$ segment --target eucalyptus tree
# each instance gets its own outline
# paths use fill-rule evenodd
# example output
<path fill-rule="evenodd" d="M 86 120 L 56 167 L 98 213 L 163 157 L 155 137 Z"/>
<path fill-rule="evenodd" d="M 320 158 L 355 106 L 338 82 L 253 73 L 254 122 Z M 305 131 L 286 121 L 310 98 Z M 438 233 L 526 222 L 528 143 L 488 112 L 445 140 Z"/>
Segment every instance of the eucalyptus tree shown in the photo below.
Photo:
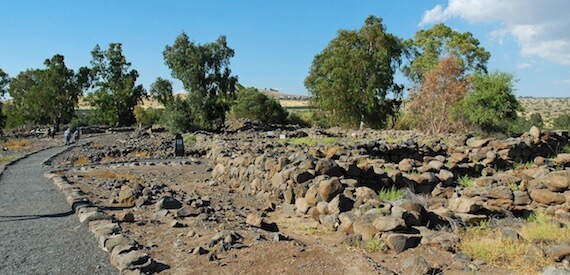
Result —
<path fill-rule="evenodd" d="M 230 60 L 234 55 L 234 50 L 228 47 L 225 36 L 220 36 L 216 41 L 200 45 L 190 40 L 184 31 L 175 40 L 172 46 L 167 45 L 163 53 L 165 62 L 172 72 L 172 76 L 180 80 L 188 94 L 187 100 L 192 116 L 192 122 L 198 127 L 212 129 L 220 128 L 224 124 L 226 112 L 229 110 L 235 99 L 237 76 L 231 75 Z"/>
<path fill-rule="evenodd" d="M 344 127 L 356 128 L 362 121 L 372 128 L 379 128 L 384 127 L 388 117 L 394 115 L 397 111 L 403 86 L 394 82 L 394 74 L 401 63 L 402 49 L 402 42 L 400 38 L 387 32 L 381 18 L 371 16 L 366 19 L 363 27 L 358 30 L 340 30 L 337 35 L 326 47 L 323 51 L 315 56 L 309 74 L 305 80 L 305 86 L 313 97 L 312 102 L 315 107 L 324 111 L 331 120 Z"/>
<path fill-rule="evenodd" d="M 139 76 L 138 72 L 134 69 L 130 69 L 131 64 L 122 53 L 122 43 L 110 43 L 108 50 L 102 50 L 98 44 L 91 52 L 92 57 L 91 66 L 91 76 L 93 80 L 93 90 L 88 95 L 87 100 L 94 109 L 94 116 L 99 121 L 111 125 L 123 126 L 134 124 L 136 120 L 133 111 L 135 106 L 146 96 L 146 92 L 142 85 L 136 85 L 136 81 Z"/>

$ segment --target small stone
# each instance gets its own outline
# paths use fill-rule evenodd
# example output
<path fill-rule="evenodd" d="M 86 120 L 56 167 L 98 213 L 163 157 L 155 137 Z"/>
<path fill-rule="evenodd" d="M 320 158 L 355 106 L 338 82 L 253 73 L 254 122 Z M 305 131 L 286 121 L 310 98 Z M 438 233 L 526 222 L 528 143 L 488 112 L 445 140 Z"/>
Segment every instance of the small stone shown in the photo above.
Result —
<path fill-rule="evenodd" d="M 381 232 L 384 232 L 400 230 L 406 228 L 405 220 L 399 217 L 391 216 L 384 216 L 382 217 L 378 217 L 378 218 L 374 220 L 373 224 L 376 229 Z"/>
<path fill-rule="evenodd" d="M 343 187 L 338 178 L 334 177 L 332 179 L 326 180 L 321 181 L 319 185 L 318 192 L 321 197 L 324 201 L 329 202 L 338 194 L 342 192 Z"/>
<path fill-rule="evenodd" d="M 396 253 L 400 253 L 410 248 L 416 247 L 420 244 L 421 240 L 421 236 L 413 234 L 405 234 L 393 233 L 395 234 L 390 234 L 385 238 L 386 244 L 390 249 L 395 251 Z"/>
<path fill-rule="evenodd" d="M 134 222 L 135 220 L 134 214 L 130 211 L 125 211 L 127 212 L 120 212 L 117 216 L 117 221 L 124 222 Z"/>
<path fill-rule="evenodd" d="M 560 204 L 565 203 L 566 199 L 563 194 L 553 192 L 547 189 L 535 189 L 530 192 L 530 196 L 534 201 L 545 204 L 549 205 L 552 204 Z"/>
<path fill-rule="evenodd" d="M 156 202 L 155 207 L 156 210 L 165 209 L 178 209 L 182 207 L 182 203 L 177 200 L 176 199 L 169 196 L 166 196 L 161 198 Z"/>
<path fill-rule="evenodd" d="M 411 256 L 403 260 L 401 266 L 402 264 L 402 274 L 431 274 L 431 272 L 432 268 L 422 256 L 417 255 L 415 256 Z"/>
<path fill-rule="evenodd" d="M 185 224 L 175 220 L 171 222 L 170 221 L 170 226 L 174 228 L 179 228 L 186 227 L 186 225 Z"/>
<path fill-rule="evenodd" d="M 249 213 L 246 219 L 246 224 L 256 227 L 260 228 L 263 222 L 263 218 L 261 216 L 261 215 L 254 213 Z"/>
<path fill-rule="evenodd" d="M 548 247 L 547 251 L 547 255 L 552 259 L 555 261 L 559 262 L 563 260 L 570 255 L 570 246 L 565 244 L 561 244 L 563 245 L 553 245 Z"/>
<path fill-rule="evenodd" d="M 195 255 L 204 255 L 208 253 L 208 252 L 210 252 L 201 246 L 197 246 L 199 247 L 195 247 L 192 251 L 192 254 Z"/>
<path fill-rule="evenodd" d="M 453 198 L 449 199 L 449 209 L 457 213 L 474 213 L 481 209 L 481 205 L 476 201 L 472 199 L 468 198 Z"/>

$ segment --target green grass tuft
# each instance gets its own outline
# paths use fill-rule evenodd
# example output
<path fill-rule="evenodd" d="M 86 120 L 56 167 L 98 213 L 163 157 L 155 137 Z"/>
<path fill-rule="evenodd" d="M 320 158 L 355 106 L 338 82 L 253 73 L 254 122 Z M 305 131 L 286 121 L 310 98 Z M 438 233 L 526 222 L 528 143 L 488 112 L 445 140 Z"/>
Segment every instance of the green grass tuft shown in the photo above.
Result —
<path fill-rule="evenodd" d="M 388 189 L 382 188 L 379 192 L 379 196 L 380 200 L 385 201 L 390 201 L 397 200 L 403 197 L 404 195 L 404 190 L 397 189 L 396 186 L 392 186 L 392 187 Z"/>
<path fill-rule="evenodd" d="M 459 176 L 459 181 L 458 181 L 461 186 L 468 187 L 472 187 L 474 184 L 474 179 L 468 176 L 469 175 L 465 175 L 460 177 Z"/>

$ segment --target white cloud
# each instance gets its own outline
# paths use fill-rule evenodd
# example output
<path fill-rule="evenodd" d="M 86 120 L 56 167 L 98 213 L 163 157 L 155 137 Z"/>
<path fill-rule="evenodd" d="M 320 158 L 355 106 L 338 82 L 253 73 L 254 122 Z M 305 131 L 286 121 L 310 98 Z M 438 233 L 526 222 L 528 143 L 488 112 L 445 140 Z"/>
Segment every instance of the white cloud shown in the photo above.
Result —
<path fill-rule="evenodd" d="M 570 79 L 566 79 L 562 81 L 563 83 L 570 84 Z"/>
<path fill-rule="evenodd" d="M 508 35 L 512 36 L 520 46 L 522 56 L 536 56 L 559 64 L 570 65 L 570 17 L 570 1 L 564 0 L 545 0 L 539 1 L 531 0 L 449 0 L 447 7 L 439 5 L 425 12 L 419 25 L 423 26 L 430 24 L 444 22 L 452 18 L 462 18 L 471 23 L 480 23 L 501 22 L 502 27 L 492 32 L 490 36 L 497 39 L 501 43 L 504 37 Z"/>
<path fill-rule="evenodd" d="M 525 63 L 521 63 L 517 65 L 517 68 L 522 69 L 528 68 L 532 66 L 530 63 L 523 62 Z"/>

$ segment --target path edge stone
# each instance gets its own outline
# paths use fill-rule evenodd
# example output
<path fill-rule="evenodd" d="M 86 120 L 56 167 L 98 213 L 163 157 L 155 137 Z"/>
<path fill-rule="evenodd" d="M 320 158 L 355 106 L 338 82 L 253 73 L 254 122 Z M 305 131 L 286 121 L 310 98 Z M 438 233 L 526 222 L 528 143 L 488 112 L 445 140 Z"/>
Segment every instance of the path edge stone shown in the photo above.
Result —
<path fill-rule="evenodd" d="M 72 184 L 63 176 L 59 175 L 55 172 L 52 171 L 44 173 L 45 177 L 52 180 L 54 184 L 64 195 L 68 203 L 82 224 L 88 228 L 90 232 L 94 234 L 101 249 L 109 253 L 109 262 L 123 273 L 136 274 L 150 274 L 154 272 L 157 262 L 151 258 L 148 254 L 140 250 L 140 246 L 137 242 L 122 234 L 120 224 L 116 222 L 112 216 L 105 214 L 103 210 L 93 204 L 88 197 L 79 187 Z"/>

